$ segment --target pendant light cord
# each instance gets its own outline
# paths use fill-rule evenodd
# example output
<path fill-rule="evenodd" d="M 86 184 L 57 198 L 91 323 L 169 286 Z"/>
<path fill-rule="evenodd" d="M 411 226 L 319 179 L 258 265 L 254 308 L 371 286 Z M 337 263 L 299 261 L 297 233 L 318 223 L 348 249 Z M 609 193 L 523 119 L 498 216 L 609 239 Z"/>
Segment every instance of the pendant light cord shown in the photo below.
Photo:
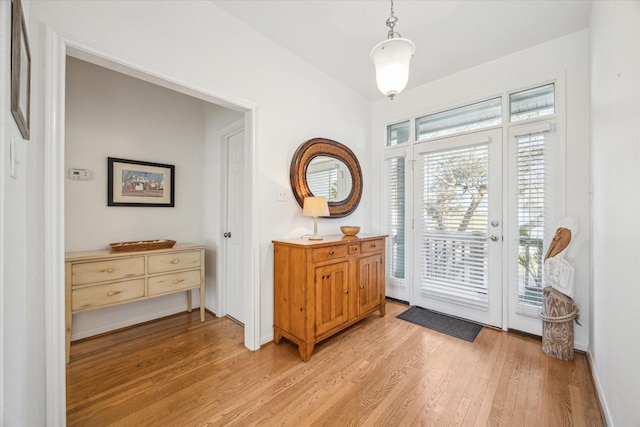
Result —
<path fill-rule="evenodd" d="M 391 0 L 391 14 L 389 18 L 387 19 L 386 24 L 390 29 L 388 33 L 388 39 L 394 38 L 397 34 L 397 38 L 402 36 L 398 33 L 394 32 L 394 28 L 396 24 L 398 21 L 398 19 L 394 14 L 393 0 Z"/>

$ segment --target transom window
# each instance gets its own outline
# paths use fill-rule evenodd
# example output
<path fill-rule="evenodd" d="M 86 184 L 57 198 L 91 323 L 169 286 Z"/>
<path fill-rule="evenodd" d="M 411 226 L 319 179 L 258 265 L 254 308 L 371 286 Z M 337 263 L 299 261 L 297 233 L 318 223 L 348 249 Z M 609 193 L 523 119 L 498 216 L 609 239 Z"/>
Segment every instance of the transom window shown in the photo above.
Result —
<path fill-rule="evenodd" d="M 484 101 L 437 113 L 421 117 L 416 119 L 416 141 L 422 141 L 443 136 L 472 131 L 502 124 L 502 98 L 498 97 Z"/>

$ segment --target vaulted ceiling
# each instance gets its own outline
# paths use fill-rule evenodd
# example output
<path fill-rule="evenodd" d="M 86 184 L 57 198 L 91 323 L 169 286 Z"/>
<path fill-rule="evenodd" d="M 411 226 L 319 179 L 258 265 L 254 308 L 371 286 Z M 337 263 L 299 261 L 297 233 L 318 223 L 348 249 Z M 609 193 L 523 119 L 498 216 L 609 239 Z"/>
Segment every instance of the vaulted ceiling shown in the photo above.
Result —
<path fill-rule="evenodd" d="M 589 0 L 457 0 L 436 1 L 394 0 L 395 15 L 399 20 L 395 30 L 416 44 L 416 52 L 411 65 L 411 72 L 407 88 L 418 86 L 437 79 L 559 37 L 587 28 L 591 4 Z M 376 100 L 384 97 L 376 88 L 374 69 L 369 57 L 371 48 L 387 37 L 386 19 L 390 16 L 390 0 L 211 0 L 219 7 L 262 34 L 371 100 Z"/>

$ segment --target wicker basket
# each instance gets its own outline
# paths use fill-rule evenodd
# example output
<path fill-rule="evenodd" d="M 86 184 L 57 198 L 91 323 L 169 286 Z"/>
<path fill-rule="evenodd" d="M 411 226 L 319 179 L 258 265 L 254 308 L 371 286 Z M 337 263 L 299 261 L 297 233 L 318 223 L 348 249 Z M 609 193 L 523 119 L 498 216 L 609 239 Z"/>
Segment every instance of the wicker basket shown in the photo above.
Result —
<path fill-rule="evenodd" d="M 110 243 L 112 251 L 117 252 L 142 251 L 146 250 L 161 249 L 172 248 L 176 244 L 176 240 L 169 240 L 164 239 L 160 240 L 156 240 L 138 241 L 126 242 Z"/>

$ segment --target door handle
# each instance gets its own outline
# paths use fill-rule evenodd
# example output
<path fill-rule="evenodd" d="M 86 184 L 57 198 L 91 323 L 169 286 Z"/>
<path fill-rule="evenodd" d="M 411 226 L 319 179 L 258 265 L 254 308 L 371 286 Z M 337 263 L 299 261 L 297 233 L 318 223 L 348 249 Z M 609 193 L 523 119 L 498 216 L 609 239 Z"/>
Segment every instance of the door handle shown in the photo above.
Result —
<path fill-rule="evenodd" d="M 231 232 L 226 232 L 222 235 L 226 238 L 231 238 Z"/>
<path fill-rule="evenodd" d="M 498 241 L 499 239 L 499 237 L 495 235 L 491 235 L 490 238 L 493 241 Z"/>

